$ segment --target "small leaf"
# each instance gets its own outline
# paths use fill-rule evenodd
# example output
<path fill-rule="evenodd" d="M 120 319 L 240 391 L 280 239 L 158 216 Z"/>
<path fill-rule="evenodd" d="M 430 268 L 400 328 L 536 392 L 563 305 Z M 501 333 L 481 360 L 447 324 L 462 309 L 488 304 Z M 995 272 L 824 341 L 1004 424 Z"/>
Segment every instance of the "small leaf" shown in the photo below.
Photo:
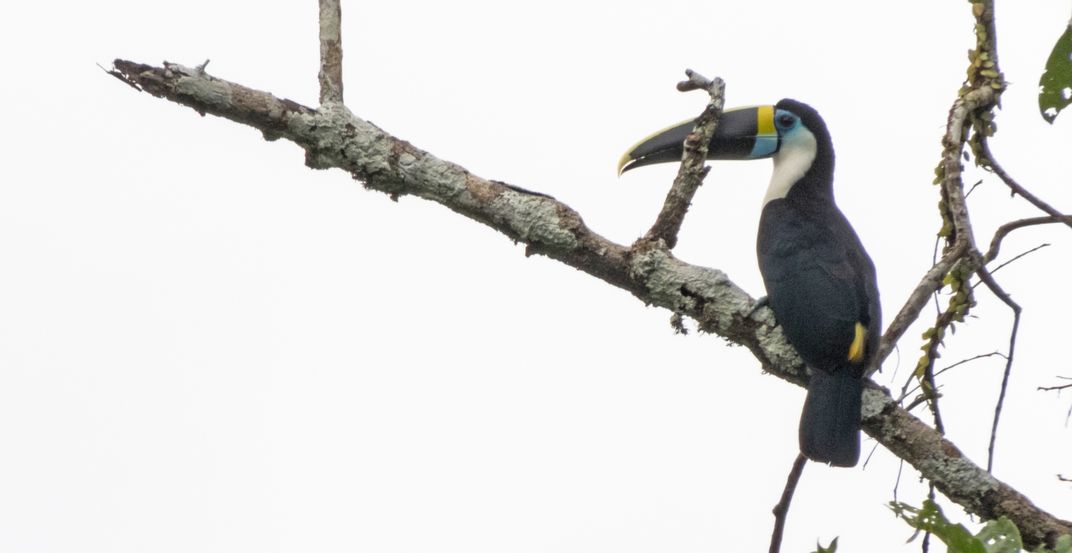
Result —
<path fill-rule="evenodd" d="M 836 553 L 837 547 L 838 538 L 835 537 L 828 546 L 824 547 L 817 541 L 817 548 L 815 553 Z"/>
<path fill-rule="evenodd" d="M 1060 111 L 1067 107 L 1072 101 L 1072 57 L 1072 26 L 1068 26 L 1057 41 L 1047 61 L 1045 70 L 1039 81 L 1039 107 L 1041 115 L 1047 122 L 1052 124 Z"/>
<path fill-rule="evenodd" d="M 998 519 L 987 522 L 982 529 L 975 536 L 986 548 L 987 553 L 1021 553 L 1023 545 L 1021 536 L 1017 527 L 1007 518 L 1003 516 Z"/>
<path fill-rule="evenodd" d="M 948 546 L 948 553 L 988 553 L 982 541 L 973 536 L 963 525 L 951 523 L 944 515 L 939 507 L 933 501 L 925 500 L 922 508 L 917 509 L 908 505 L 900 504 L 900 509 L 893 509 L 896 514 L 915 529 L 930 532 Z"/>

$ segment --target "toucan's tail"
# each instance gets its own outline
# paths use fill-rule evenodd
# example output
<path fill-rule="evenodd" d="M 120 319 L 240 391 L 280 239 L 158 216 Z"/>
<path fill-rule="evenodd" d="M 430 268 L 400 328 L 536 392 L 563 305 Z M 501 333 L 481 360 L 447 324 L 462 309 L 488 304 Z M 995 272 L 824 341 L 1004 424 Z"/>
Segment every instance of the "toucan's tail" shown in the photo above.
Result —
<path fill-rule="evenodd" d="M 811 376 L 801 418 L 799 431 L 800 451 L 812 461 L 829 463 L 835 466 L 846 467 L 856 466 L 860 453 L 860 428 L 862 380 L 845 369 L 831 373 L 816 369 Z"/>

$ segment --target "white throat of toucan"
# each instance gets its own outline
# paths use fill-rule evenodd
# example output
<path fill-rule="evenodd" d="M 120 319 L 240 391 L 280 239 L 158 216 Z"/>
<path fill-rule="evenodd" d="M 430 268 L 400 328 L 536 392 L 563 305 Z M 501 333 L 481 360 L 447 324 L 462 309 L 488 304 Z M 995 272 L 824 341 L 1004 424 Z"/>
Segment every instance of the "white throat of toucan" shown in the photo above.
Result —
<path fill-rule="evenodd" d="M 773 157 L 773 171 L 768 189 L 763 202 L 764 206 L 772 200 L 785 198 L 793 185 L 802 179 L 811 166 L 815 159 L 817 151 L 817 142 L 814 135 L 802 123 L 797 123 L 794 127 L 782 133 L 780 147 Z"/>

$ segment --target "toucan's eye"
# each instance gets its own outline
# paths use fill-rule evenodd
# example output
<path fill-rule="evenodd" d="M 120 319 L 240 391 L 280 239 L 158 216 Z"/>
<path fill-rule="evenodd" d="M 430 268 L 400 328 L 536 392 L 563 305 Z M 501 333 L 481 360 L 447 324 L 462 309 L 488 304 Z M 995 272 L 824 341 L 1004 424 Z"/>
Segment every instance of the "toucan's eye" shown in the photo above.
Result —
<path fill-rule="evenodd" d="M 785 129 L 791 128 L 795 124 L 796 120 L 795 116 L 791 114 L 787 113 L 782 113 L 777 116 L 777 123 L 780 128 Z"/>

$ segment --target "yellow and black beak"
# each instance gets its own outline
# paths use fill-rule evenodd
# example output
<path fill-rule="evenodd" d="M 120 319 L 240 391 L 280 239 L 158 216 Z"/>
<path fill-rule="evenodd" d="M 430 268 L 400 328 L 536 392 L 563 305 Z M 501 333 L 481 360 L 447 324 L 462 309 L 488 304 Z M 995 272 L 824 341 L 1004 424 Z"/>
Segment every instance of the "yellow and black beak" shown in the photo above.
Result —
<path fill-rule="evenodd" d="M 707 159 L 713 160 L 732 159 L 757 159 L 769 157 L 776 153 L 780 144 L 779 136 L 774 121 L 775 107 L 770 105 L 725 110 L 720 118 L 708 150 Z M 634 168 L 653 164 L 682 161 L 685 137 L 692 131 L 695 121 L 690 120 L 658 132 L 642 140 L 626 152 L 621 158 L 618 165 L 618 175 Z"/>

